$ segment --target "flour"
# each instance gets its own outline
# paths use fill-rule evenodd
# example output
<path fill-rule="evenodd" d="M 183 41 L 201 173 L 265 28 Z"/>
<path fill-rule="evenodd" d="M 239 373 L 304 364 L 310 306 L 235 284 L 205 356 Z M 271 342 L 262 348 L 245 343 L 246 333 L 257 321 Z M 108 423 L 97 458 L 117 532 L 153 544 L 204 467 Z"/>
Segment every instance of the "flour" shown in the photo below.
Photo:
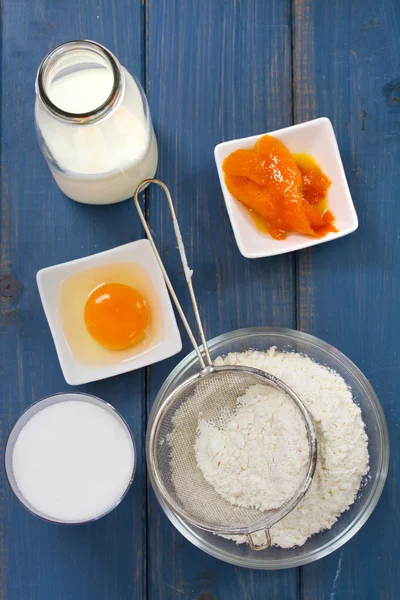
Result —
<path fill-rule="evenodd" d="M 304 480 L 309 460 L 309 447 L 305 426 L 300 413 L 293 401 L 282 391 L 262 385 L 255 385 L 250 387 L 242 397 L 237 399 L 237 408 L 234 414 L 228 414 L 216 421 L 199 420 L 198 433 L 195 445 L 195 452 L 197 463 L 208 483 L 224 498 L 232 504 L 264 511 L 280 507 L 293 496 Z"/>
<path fill-rule="evenodd" d="M 239 401 L 236 411 L 223 415 L 216 421 L 200 416 L 194 402 L 184 402 L 173 417 L 173 431 L 167 436 L 171 465 L 171 475 L 176 494 L 187 510 L 201 519 L 209 516 L 208 507 L 213 505 L 213 496 L 216 492 L 227 500 L 233 508 L 237 506 L 251 506 L 263 509 L 273 506 L 275 497 L 281 500 L 295 488 L 305 465 L 304 426 L 290 409 L 297 410 L 290 400 L 290 408 L 283 395 L 278 395 L 272 389 L 270 397 L 258 392 L 259 386 L 251 386 Z M 270 529 L 272 545 L 286 548 L 303 545 L 311 535 L 332 527 L 342 513 L 354 502 L 363 477 L 369 470 L 368 441 L 360 409 L 354 402 L 350 390 L 340 375 L 298 353 L 282 353 L 271 347 L 267 352 L 251 351 L 230 354 L 215 361 L 215 365 L 240 365 L 253 367 L 269 372 L 282 380 L 298 394 L 313 418 L 318 440 L 318 459 L 314 478 L 306 495 L 296 508 Z M 264 533 L 252 535 L 255 543 L 263 543 Z M 230 538 L 239 543 L 246 543 L 244 535 Z M 210 485 L 204 485 L 205 479 Z"/>
<path fill-rule="evenodd" d="M 309 537 L 325 529 L 331 528 L 341 514 L 351 506 L 355 499 L 363 477 L 369 469 L 368 441 L 360 409 L 354 402 L 350 390 L 341 376 L 305 356 L 295 353 L 282 353 L 271 347 L 268 352 L 249 351 L 241 353 L 232 353 L 215 361 L 216 365 L 241 365 L 253 367 L 266 371 L 281 379 L 298 394 L 313 418 L 317 432 L 318 448 L 318 459 L 314 478 L 306 495 L 296 508 L 270 529 L 272 545 L 288 548 L 304 544 Z M 244 536 L 234 536 L 236 543 L 242 543 L 246 541 Z M 257 533 L 253 536 L 257 544 Z"/>

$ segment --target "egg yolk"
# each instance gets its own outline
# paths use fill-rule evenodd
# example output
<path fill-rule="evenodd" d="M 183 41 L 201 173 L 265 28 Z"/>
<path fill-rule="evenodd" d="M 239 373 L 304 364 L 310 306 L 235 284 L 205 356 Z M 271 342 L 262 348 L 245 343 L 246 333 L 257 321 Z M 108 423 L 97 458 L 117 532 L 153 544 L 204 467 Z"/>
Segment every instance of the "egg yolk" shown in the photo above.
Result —
<path fill-rule="evenodd" d="M 142 339 L 150 320 L 150 312 L 147 302 L 139 292 L 126 284 L 118 283 L 107 283 L 101 285 L 91 292 L 86 303 L 84 311 L 84 318 L 86 326 L 91 336 L 98 342 L 105 347 L 112 350 L 121 350 L 131 347 Z"/>

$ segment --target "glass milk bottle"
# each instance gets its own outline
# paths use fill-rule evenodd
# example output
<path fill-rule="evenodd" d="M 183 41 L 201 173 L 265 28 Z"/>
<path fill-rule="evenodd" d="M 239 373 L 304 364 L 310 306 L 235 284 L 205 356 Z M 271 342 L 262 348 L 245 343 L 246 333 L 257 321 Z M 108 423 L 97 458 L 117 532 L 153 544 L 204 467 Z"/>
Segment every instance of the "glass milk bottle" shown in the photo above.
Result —
<path fill-rule="evenodd" d="M 122 201 L 133 196 L 136 186 L 144 179 L 154 177 L 157 165 L 157 146 L 147 100 L 139 81 L 125 69 L 107 49 L 93 41 L 82 40 L 68 42 L 56 48 L 45 57 L 39 68 L 36 83 L 35 124 L 40 146 L 58 186 L 67 196 L 76 201 L 91 204 L 109 204 Z"/>

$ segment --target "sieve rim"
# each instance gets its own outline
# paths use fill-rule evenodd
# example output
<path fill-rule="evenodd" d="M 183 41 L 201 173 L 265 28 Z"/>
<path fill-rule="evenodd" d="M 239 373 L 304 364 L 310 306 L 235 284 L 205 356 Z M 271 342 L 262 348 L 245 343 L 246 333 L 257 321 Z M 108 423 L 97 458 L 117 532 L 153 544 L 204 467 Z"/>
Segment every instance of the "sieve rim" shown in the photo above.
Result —
<path fill-rule="evenodd" d="M 208 532 L 227 535 L 240 535 L 249 534 L 262 530 L 267 530 L 293 510 L 303 498 L 310 486 L 314 476 L 317 460 L 318 451 L 316 433 L 312 417 L 297 394 L 281 380 L 270 373 L 256 368 L 239 365 L 231 365 L 217 366 L 213 365 L 206 367 L 185 380 L 170 393 L 164 399 L 150 415 L 146 437 L 146 452 L 147 466 L 151 482 L 157 494 L 161 496 L 166 505 L 178 516 L 192 525 Z M 265 513 L 264 519 L 252 525 L 241 527 L 212 526 L 196 519 L 176 502 L 171 496 L 158 473 L 157 446 L 159 439 L 159 432 L 168 411 L 178 395 L 197 380 L 215 373 L 229 371 L 250 373 L 261 380 L 289 395 L 296 405 L 305 424 L 309 446 L 309 460 L 307 469 L 302 483 L 295 494 L 284 504 L 278 509 L 272 509 L 273 514 L 267 516 L 269 511 Z"/>

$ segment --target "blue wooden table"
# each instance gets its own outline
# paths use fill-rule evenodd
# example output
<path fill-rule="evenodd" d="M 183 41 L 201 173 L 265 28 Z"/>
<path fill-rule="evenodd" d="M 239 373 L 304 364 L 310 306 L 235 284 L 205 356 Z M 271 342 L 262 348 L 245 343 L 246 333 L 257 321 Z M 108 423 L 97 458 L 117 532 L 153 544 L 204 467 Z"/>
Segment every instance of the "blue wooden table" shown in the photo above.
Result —
<path fill-rule="evenodd" d="M 36 142 L 33 122 L 34 80 L 39 61 L 54 46 L 69 39 L 90 38 L 108 46 L 129 69 L 140 77 L 149 99 L 160 149 L 158 176 L 169 185 L 175 200 L 209 338 L 239 327 L 270 325 L 291 327 L 315 334 L 339 348 L 365 372 L 380 398 L 388 422 L 392 453 L 388 480 L 380 502 L 366 525 L 347 545 L 321 561 L 299 569 L 271 572 L 250 571 L 219 562 L 190 545 L 172 526 L 162 512 L 147 482 L 144 457 L 144 438 L 148 413 L 163 379 L 190 349 L 185 334 L 183 353 L 149 369 L 80 387 L 114 404 L 131 425 L 139 450 L 139 465 L 133 488 L 115 512 L 88 527 L 57 527 L 34 518 L 16 502 L 0 473 L 0 600 L 126 600 L 130 599 L 257 600 L 386 600 L 400 598 L 399 540 L 400 322 L 400 65 L 399 60 L 400 2 L 394 0 L 71 0 L 2 0 L 1 201 L 1 261 L 0 410 L 1 452 L 10 426 L 25 407 L 42 396 L 69 389 L 62 376 L 35 283 L 36 271 L 45 266 L 73 259 L 144 237 L 132 202 L 103 207 L 79 205 L 63 197 L 53 181 Z M 319 116 L 332 119 L 360 222 L 359 231 L 348 237 L 309 250 L 270 259 L 248 261 L 239 255 L 223 203 L 213 158 L 213 147 L 222 140 L 270 131 Z M 156 190 L 148 191 L 146 201 L 149 220 L 186 309 L 189 304 L 167 212 Z"/>

